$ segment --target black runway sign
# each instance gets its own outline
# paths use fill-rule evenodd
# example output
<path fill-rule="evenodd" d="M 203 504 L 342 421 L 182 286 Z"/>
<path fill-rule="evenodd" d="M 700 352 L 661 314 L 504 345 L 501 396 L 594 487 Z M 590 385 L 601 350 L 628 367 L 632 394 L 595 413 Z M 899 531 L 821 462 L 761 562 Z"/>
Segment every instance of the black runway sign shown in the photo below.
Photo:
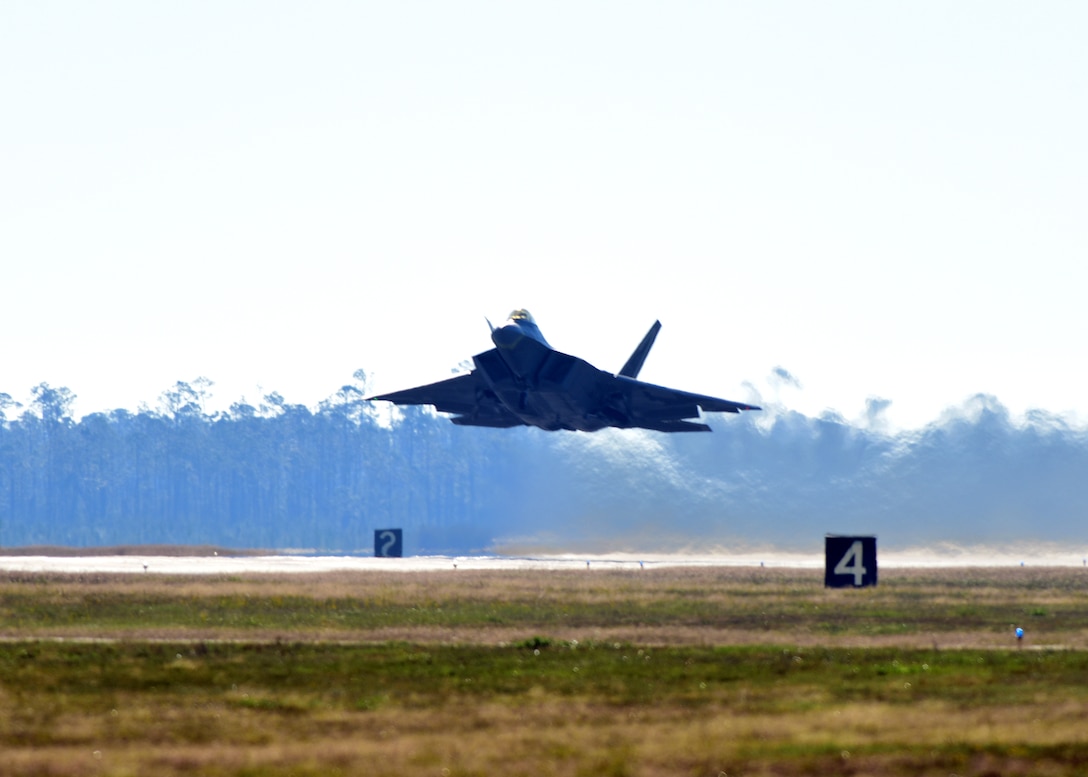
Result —
<path fill-rule="evenodd" d="M 876 536 L 861 536 L 827 535 L 825 543 L 825 587 L 856 587 L 875 586 L 877 582 Z"/>
<path fill-rule="evenodd" d="M 375 531 L 375 536 L 374 557 L 382 557 L 399 558 L 403 556 L 402 529 L 380 529 Z"/>

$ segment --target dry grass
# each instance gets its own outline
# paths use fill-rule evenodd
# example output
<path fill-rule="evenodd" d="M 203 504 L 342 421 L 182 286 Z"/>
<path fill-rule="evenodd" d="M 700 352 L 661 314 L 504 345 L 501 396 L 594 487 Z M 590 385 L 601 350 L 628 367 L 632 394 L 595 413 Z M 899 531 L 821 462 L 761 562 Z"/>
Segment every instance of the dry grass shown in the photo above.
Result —
<path fill-rule="evenodd" d="M 541 632 L 560 639 L 591 639 L 659 645 L 785 644 L 842 646 L 995 647 L 1010 645 L 1013 628 L 1023 626 L 1030 646 L 1085 646 L 1088 642 L 1088 572 L 1079 568 L 888 570 L 877 589 L 828 590 L 818 571 L 738 568 L 666 568 L 643 571 L 451 571 L 407 573 L 357 572 L 183 577 L 131 574 L 9 574 L 0 580 L 0 637 L 81 637 L 143 639 L 332 640 L 336 641 L 498 644 Z"/>
<path fill-rule="evenodd" d="M 1017 709 L 965 709 L 945 704 L 921 704 L 912 708 L 876 703 L 833 705 L 798 712 L 752 713 L 726 705 L 694 711 L 667 705 L 617 708 L 554 698 L 543 692 L 523 706 L 488 703 L 455 703 L 431 710 L 396 710 L 315 715 L 297 728 L 288 720 L 221 707 L 176 713 L 155 721 L 123 711 L 95 723 L 59 721 L 62 735 L 70 744 L 4 748 L 5 774 L 96 775 L 269 774 L 600 775 L 753 774 L 917 774 L 982 773 L 984 765 L 1000 774 L 1065 774 L 1088 765 L 1088 709 L 1031 705 Z M 145 735 L 148 730 L 180 730 L 201 741 L 179 741 L 168 735 L 158 741 Z M 120 738 L 105 730 L 112 725 L 125 734 Z"/>
<path fill-rule="evenodd" d="M 674 567 L 650 570 L 292 574 L 201 577 L 12 574 L 0 579 L 0 632 L 10 643 L 0 651 L 0 773 L 15 775 L 403 775 L 587 775 L 1064 774 L 1088 771 L 1088 697 L 1083 650 L 1088 629 L 1088 574 L 1080 569 L 887 570 L 876 590 L 830 591 L 817 571 Z M 50 637 L 121 639 L 117 645 L 36 642 Z M 1010 630 L 1017 624 L 1028 630 L 1026 649 L 1018 650 Z M 540 634 L 543 655 L 515 645 Z"/>

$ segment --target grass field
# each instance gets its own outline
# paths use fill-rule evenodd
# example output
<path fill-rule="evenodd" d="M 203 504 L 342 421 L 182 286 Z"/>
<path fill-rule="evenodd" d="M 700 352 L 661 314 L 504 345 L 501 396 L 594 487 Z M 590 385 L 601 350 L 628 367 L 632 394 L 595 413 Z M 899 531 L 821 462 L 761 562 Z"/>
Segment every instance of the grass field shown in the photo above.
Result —
<path fill-rule="evenodd" d="M 1088 772 L 1088 573 L 1081 569 L 886 570 L 875 590 L 826 590 L 815 571 L 723 568 L 673 568 L 642 571 L 343 573 L 216 578 L 109 575 L 7 574 L 0 585 L 0 773 L 16 775 L 356 775 L 546 775 L 1063 774 Z M 1016 625 L 1027 631 L 1022 646 L 1012 635 Z"/>

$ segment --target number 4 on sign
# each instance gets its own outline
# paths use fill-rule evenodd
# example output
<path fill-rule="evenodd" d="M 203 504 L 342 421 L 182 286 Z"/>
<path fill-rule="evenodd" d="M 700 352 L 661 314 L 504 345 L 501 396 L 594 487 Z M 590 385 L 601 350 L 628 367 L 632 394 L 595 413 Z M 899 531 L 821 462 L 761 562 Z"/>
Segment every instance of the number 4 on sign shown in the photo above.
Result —
<path fill-rule="evenodd" d="M 855 540 L 832 571 L 837 575 L 853 575 L 855 586 L 859 587 L 863 585 L 867 571 L 863 563 L 863 544 L 861 540 Z"/>

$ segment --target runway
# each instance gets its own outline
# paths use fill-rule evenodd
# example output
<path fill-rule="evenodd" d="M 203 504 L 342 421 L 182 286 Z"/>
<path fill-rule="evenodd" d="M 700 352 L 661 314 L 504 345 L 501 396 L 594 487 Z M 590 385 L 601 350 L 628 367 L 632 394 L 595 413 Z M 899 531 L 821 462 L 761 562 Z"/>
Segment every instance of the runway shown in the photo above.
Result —
<path fill-rule="evenodd" d="M 825 563 L 822 551 L 814 553 L 769 551 L 728 554 L 564 554 L 533 556 L 479 555 L 451 556 L 440 555 L 378 558 L 368 555 L 301 553 L 253 556 L 174 556 L 129 554 L 112 556 L 0 556 L 0 570 L 13 572 L 118 573 L 180 575 L 205 575 L 303 573 L 350 571 L 415 573 L 446 570 L 624 570 L 641 571 L 670 567 L 734 567 L 822 569 Z M 880 568 L 1002 567 L 1031 566 L 1061 567 L 1088 566 L 1085 556 L 1064 548 L 1049 547 L 1012 551 L 1005 549 L 939 547 L 935 549 L 879 550 Z"/>

